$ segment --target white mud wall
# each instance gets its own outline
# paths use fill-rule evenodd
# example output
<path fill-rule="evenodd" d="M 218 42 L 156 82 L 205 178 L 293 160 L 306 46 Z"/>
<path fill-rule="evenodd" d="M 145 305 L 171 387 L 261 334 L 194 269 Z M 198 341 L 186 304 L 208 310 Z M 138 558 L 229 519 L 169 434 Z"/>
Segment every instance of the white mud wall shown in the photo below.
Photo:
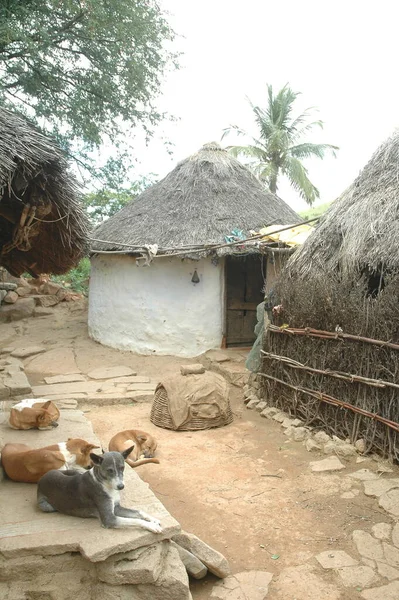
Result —
<path fill-rule="evenodd" d="M 182 260 L 178 258 L 157 258 L 147 267 L 137 266 L 134 258 L 121 255 L 99 255 L 92 259 L 89 296 L 89 335 L 95 340 L 107 346 L 146 355 L 172 355 L 186 357 L 194 357 L 212 348 L 220 348 L 223 332 L 224 291 L 223 260 L 215 267 L 208 258 L 198 261 Z M 200 281 L 196 284 L 192 283 L 191 279 L 196 269 Z"/>

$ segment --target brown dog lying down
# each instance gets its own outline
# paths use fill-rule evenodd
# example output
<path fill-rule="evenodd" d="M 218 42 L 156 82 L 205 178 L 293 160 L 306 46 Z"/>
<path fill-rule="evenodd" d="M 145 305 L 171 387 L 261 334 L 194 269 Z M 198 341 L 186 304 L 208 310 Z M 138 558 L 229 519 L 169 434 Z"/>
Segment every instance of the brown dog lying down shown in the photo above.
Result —
<path fill-rule="evenodd" d="M 70 438 L 67 442 L 52 445 L 39 449 L 33 449 L 24 444 L 12 443 L 7 443 L 3 448 L 1 452 L 1 461 L 4 471 L 11 480 L 20 482 L 35 483 L 46 473 L 51 470 L 62 470 L 73 469 L 80 470 L 89 469 L 92 465 L 90 454 L 92 450 L 100 447 L 81 439 Z"/>
<path fill-rule="evenodd" d="M 134 448 L 125 460 L 130 466 L 134 468 L 140 465 L 148 463 L 154 463 L 159 464 L 159 459 L 153 458 L 157 447 L 157 443 L 154 437 L 144 431 L 136 430 L 126 430 L 116 434 L 109 442 L 109 451 L 116 451 L 121 453 L 133 445 Z"/>
<path fill-rule="evenodd" d="M 58 426 L 57 422 L 60 416 L 60 412 L 57 407 L 52 401 L 43 399 L 25 399 L 12 407 L 10 411 L 9 424 L 13 429 L 26 430 L 36 428 L 42 430 L 51 429 Z"/>

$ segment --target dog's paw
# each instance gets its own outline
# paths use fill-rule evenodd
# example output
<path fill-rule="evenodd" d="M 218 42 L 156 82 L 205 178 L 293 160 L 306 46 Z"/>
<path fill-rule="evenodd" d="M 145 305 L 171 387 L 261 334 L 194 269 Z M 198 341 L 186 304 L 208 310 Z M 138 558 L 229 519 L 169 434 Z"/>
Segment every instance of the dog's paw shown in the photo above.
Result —
<path fill-rule="evenodd" d="M 145 528 L 154 533 L 161 533 L 163 532 L 163 528 L 162 528 L 160 523 L 158 522 L 146 522 Z"/>

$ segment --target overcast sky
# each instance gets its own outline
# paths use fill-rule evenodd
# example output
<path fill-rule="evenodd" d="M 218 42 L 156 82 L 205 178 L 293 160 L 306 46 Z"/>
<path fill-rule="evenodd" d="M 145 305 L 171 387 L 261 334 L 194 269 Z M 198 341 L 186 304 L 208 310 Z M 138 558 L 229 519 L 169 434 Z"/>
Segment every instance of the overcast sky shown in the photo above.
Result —
<path fill-rule="evenodd" d="M 303 92 L 297 109 L 315 106 L 325 126 L 308 140 L 334 144 L 340 147 L 338 158 L 315 159 L 307 163 L 311 179 L 320 189 L 322 203 L 334 199 L 350 184 L 378 146 L 399 125 L 398 70 L 398 3 L 393 1 L 323 0 L 287 0 L 283 1 L 255 0 L 238 1 L 230 0 L 160 0 L 161 6 L 170 13 L 169 22 L 180 35 L 173 47 L 183 53 L 180 71 L 168 75 L 158 106 L 179 118 L 176 123 L 166 123 L 157 131 L 155 141 L 141 153 L 139 170 L 143 175 L 151 171 L 162 177 L 174 167 L 176 162 L 195 152 L 205 143 L 221 139 L 222 129 L 233 123 L 254 133 L 251 110 L 247 102 L 247 96 L 256 104 L 266 106 L 266 82 L 278 89 L 288 82 L 294 90 Z M 287 185 L 282 184 L 278 194 L 298 211 L 305 205 Z M 169 157 L 162 144 L 156 141 L 163 135 L 174 144 L 173 157 Z M 234 143 L 235 139 L 227 137 L 223 144 Z"/>

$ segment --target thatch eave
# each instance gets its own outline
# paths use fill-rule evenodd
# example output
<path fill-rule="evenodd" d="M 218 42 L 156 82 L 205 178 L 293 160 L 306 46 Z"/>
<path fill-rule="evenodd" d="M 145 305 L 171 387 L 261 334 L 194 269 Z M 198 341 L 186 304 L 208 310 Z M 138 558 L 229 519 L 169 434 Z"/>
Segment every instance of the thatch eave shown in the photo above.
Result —
<path fill-rule="evenodd" d="M 197 153 L 180 162 L 164 179 L 146 190 L 115 215 L 99 226 L 93 234 L 91 252 L 102 251 L 135 251 L 146 245 L 157 244 L 159 254 L 188 249 L 190 253 L 208 253 L 213 251 L 211 247 L 224 244 L 234 230 L 239 229 L 246 237 L 250 237 L 250 232 L 275 223 L 286 225 L 301 222 L 300 217 L 279 197 L 267 191 L 248 169 L 215 143 L 206 145 Z"/>
<path fill-rule="evenodd" d="M 72 268 L 88 251 L 88 240 L 89 222 L 78 199 L 78 184 L 68 169 L 68 164 L 60 148 L 49 138 L 43 135 L 23 117 L 0 107 L 0 266 L 4 266 L 14 276 L 27 272 L 34 276 L 44 273 L 62 274 Z"/>

